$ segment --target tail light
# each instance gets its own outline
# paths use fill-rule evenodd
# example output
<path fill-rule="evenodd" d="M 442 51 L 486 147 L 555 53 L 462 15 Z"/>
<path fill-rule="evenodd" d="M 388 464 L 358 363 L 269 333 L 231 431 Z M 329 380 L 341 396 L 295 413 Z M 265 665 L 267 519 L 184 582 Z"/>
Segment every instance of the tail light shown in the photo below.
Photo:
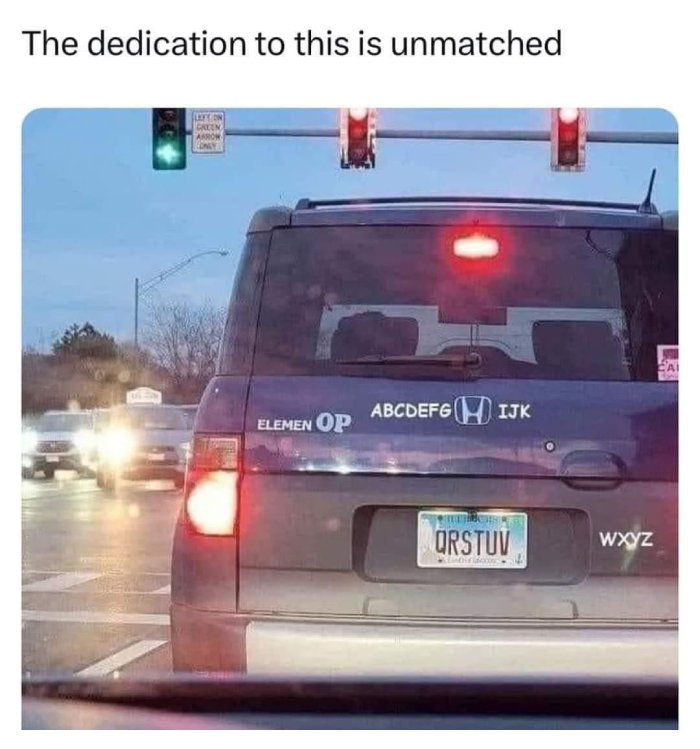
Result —
<path fill-rule="evenodd" d="M 186 502 L 187 516 L 193 528 L 200 534 L 222 536 L 234 534 L 237 509 L 237 474 L 233 472 L 218 471 L 209 474 L 195 485 L 187 497 Z"/>
<path fill-rule="evenodd" d="M 240 437 L 202 436 L 196 435 L 193 441 L 191 457 L 187 469 L 185 496 L 185 510 L 187 519 L 194 531 L 204 535 L 221 536 L 234 535 L 238 504 L 238 486 L 240 471 Z"/>

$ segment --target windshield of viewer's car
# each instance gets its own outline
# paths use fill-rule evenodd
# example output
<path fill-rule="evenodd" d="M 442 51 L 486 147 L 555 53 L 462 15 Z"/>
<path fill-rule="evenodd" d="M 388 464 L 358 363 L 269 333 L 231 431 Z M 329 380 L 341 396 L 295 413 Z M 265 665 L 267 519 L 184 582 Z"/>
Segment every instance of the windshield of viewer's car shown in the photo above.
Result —
<path fill-rule="evenodd" d="M 14 477 L 21 475 L 22 530 L 22 675 L 79 679 L 89 697 L 110 686 L 130 700 L 131 678 L 160 691 L 166 682 L 203 681 L 215 696 L 220 678 L 301 680 L 543 679 L 552 684 L 598 676 L 628 683 L 675 676 L 678 614 L 678 246 L 677 123 L 665 110 L 566 110 L 562 114 L 620 142 L 587 140 L 582 172 L 553 172 L 555 111 L 491 109 L 283 110 L 37 109 L 22 124 L 22 425 Z M 377 129 L 375 153 L 343 141 L 353 118 Z M 474 133 L 504 133 L 507 140 L 473 140 Z M 203 153 L 216 140 L 224 151 Z"/>

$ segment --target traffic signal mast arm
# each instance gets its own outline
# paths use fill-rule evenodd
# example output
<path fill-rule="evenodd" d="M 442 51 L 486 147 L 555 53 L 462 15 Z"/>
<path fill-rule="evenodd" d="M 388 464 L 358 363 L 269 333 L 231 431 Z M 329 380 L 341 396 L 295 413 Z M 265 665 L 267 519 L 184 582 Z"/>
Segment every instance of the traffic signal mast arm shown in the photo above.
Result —
<path fill-rule="evenodd" d="M 517 141 L 522 142 L 550 142 L 551 135 L 549 131 L 498 130 L 428 130 L 378 129 L 376 134 L 378 139 L 425 140 Z M 623 131 L 592 131 L 587 133 L 586 141 L 597 143 L 678 145 L 678 136 L 677 132 Z M 330 128 L 325 129 L 301 128 L 225 128 L 226 135 L 232 137 L 260 137 L 339 138 L 339 130 Z M 188 136 L 192 132 L 187 130 Z"/>
<path fill-rule="evenodd" d="M 552 110 L 551 131 L 498 130 L 406 130 L 377 128 L 377 110 L 368 108 L 340 109 L 340 125 L 338 129 L 256 128 L 224 128 L 223 113 L 219 113 L 219 140 L 225 135 L 235 137 L 298 137 L 337 138 L 340 145 L 340 164 L 342 168 L 374 168 L 376 164 L 376 146 L 378 138 L 420 140 L 551 142 L 551 168 L 556 171 L 582 171 L 585 165 L 586 143 L 645 144 L 678 145 L 677 132 L 600 131 L 587 133 L 586 125 L 586 109 L 560 108 Z M 192 129 L 187 127 L 186 109 L 152 109 L 153 168 L 157 170 L 181 170 L 186 168 L 187 135 L 192 135 Z"/>

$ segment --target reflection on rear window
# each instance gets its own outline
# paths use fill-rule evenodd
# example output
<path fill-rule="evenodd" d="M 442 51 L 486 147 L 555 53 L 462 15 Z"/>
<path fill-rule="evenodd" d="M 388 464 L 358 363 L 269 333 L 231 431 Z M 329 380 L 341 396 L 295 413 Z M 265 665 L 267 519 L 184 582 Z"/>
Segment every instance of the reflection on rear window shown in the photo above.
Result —
<path fill-rule="evenodd" d="M 478 376 L 508 378 L 613 380 L 657 380 L 656 346 L 677 344 L 677 239 L 667 233 L 578 229 L 510 228 L 499 230 L 499 256 L 477 261 L 456 258 L 452 252 L 454 238 L 438 227 L 405 227 L 358 227 L 302 228 L 276 231 L 270 251 L 255 350 L 254 370 L 261 374 L 309 374 L 411 377 L 422 367 L 354 366 L 347 363 L 367 357 L 421 357 L 479 355 Z M 464 378 L 464 372 L 454 368 L 430 368 L 431 379 Z"/>

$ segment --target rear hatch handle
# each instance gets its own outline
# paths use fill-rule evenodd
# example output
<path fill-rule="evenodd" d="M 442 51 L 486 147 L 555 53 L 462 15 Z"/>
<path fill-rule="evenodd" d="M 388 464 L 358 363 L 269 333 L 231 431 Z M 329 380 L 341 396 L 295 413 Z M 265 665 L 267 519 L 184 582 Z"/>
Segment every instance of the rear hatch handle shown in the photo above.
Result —
<path fill-rule="evenodd" d="M 617 455 L 606 451 L 594 450 L 578 450 L 570 453 L 563 459 L 560 471 L 561 479 L 573 489 L 587 490 L 615 489 L 624 481 L 627 475 L 627 468 L 625 462 Z"/>

